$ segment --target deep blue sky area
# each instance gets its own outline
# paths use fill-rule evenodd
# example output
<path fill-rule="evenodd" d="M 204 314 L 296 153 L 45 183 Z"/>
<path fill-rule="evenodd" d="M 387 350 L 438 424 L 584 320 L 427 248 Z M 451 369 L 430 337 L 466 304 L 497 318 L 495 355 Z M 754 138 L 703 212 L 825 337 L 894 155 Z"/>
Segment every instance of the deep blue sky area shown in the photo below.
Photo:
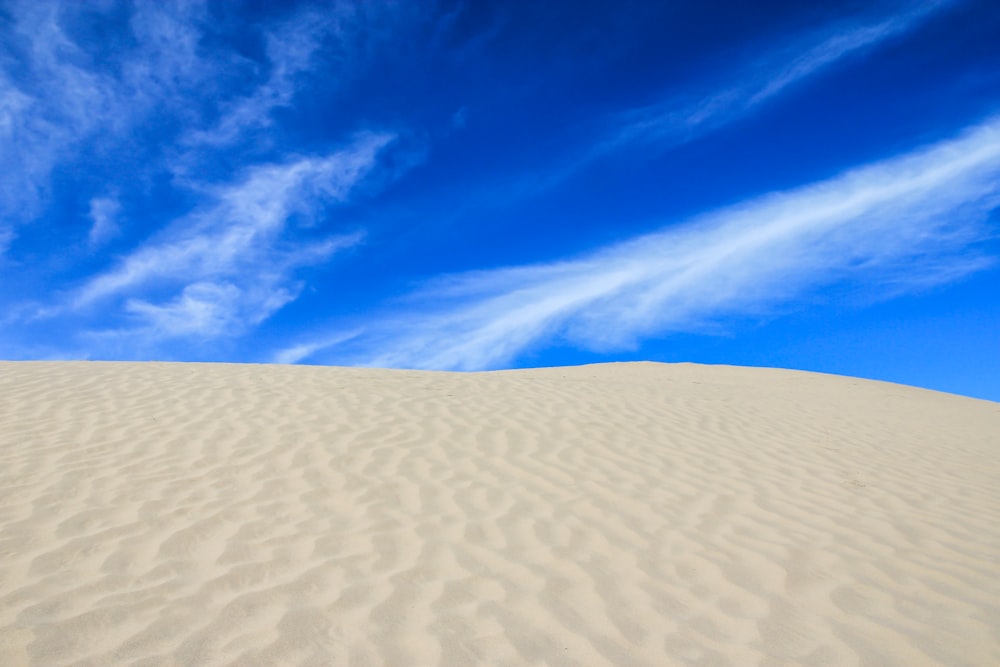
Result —
<path fill-rule="evenodd" d="M 472 370 L 630 360 L 686 361 L 793 368 L 887 380 L 1000 401 L 1000 4 L 986 0 L 907 2 L 378 2 L 0 2 L 0 358 L 160 360 L 296 363 Z"/>

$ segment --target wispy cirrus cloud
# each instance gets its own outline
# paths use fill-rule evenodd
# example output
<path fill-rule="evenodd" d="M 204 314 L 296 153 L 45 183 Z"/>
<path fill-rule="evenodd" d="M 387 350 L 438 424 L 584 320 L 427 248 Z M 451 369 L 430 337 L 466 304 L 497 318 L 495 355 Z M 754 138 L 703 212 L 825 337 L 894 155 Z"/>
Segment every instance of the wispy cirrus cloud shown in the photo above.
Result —
<path fill-rule="evenodd" d="M 324 76 L 349 76 L 356 63 L 357 44 L 371 27 L 339 5 L 323 8 L 307 7 L 267 24 L 246 23 L 222 28 L 214 25 L 210 5 L 198 2 L 139 3 L 132 5 L 66 3 L 49 0 L 26 0 L 5 5 L 5 21 L 0 27 L 0 236 L 15 237 L 18 227 L 39 218 L 51 197 L 53 172 L 68 165 L 85 164 L 87 172 L 107 180 L 120 180 L 122 163 L 150 172 L 171 173 L 198 181 L 215 172 L 221 152 L 248 141 L 267 143 L 275 109 L 291 105 L 324 48 L 334 66 Z M 241 40 L 259 38 L 264 51 L 257 61 L 240 54 L 219 37 L 233 38 L 223 30 L 239 32 Z M 107 33 L 93 34 L 94 26 L 103 26 Z M 392 12 L 380 5 L 371 14 Z M 134 156 L 137 146 L 145 152 L 140 160 Z M 154 140 L 142 135 L 155 130 Z"/>
<path fill-rule="evenodd" d="M 91 199 L 89 205 L 89 215 L 91 222 L 91 226 L 88 236 L 88 244 L 92 249 L 101 246 L 120 233 L 116 220 L 121 208 L 120 203 L 115 196 L 100 196 Z"/>
<path fill-rule="evenodd" d="M 291 278 L 295 269 L 326 260 L 332 253 L 360 242 L 361 234 L 340 234 L 308 242 L 285 238 L 291 221 L 315 218 L 330 206 L 344 202 L 359 183 L 376 168 L 378 153 L 394 139 L 391 134 L 365 133 L 343 149 L 321 157 L 303 157 L 278 164 L 256 165 L 238 182 L 213 188 L 211 203 L 171 224 L 162 233 L 121 260 L 115 267 L 91 278 L 73 294 L 68 305 L 77 311 L 125 299 L 124 308 L 134 319 L 126 330 L 142 333 L 147 339 L 194 335 L 211 336 L 236 333 L 257 324 L 295 297 L 300 286 Z M 157 300 L 146 293 L 160 295 Z"/>
<path fill-rule="evenodd" d="M 299 6 L 260 15 L 197 2 L 80 5 L 50 0 L 6 4 L 0 32 L 0 254 L 21 235 L 20 256 L 32 256 L 44 236 L 26 231 L 27 225 L 44 219 L 47 207 L 65 215 L 55 197 L 64 196 L 78 216 L 73 226 L 62 220 L 70 250 L 54 264 L 63 285 L 34 299 L 8 292 L 5 305 L 11 325 L 31 326 L 64 318 L 95 354 L 115 353 L 115 339 L 132 355 L 150 353 L 159 342 L 174 338 L 208 341 L 247 332 L 297 297 L 303 286 L 296 273 L 360 242 L 363 232 L 331 229 L 324 215 L 350 198 L 359 183 L 389 181 L 404 169 L 402 162 L 380 163 L 380 152 L 397 137 L 393 132 L 363 130 L 369 122 L 344 128 L 341 136 L 353 137 L 340 149 L 330 150 L 330 138 L 304 146 L 276 140 L 275 110 L 294 107 L 301 92 L 322 77 L 328 95 L 339 77 L 354 77 L 367 56 L 362 46 L 376 38 L 388 41 L 397 26 L 392 5 L 373 2 L 363 13 L 346 4 Z M 183 200 L 185 213 L 176 218 L 157 212 L 162 198 Z M 124 254 L 106 257 L 111 240 Z M 87 274 L 66 267 L 75 259 Z M 51 185 L 57 177 L 65 181 L 58 191 Z"/>
<path fill-rule="evenodd" d="M 293 345 L 281 350 L 274 355 L 271 362 L 281 364 L 294 364 L 309 358 L 318 352 L 350 340 L 362 334 L 361 329 L 351 331 L 339 332 L 329 336 Z"/>
<path fill-rule="evenodd" d="M 588 139 L 577 144 L 560 159 L 541 169 L 533 167 L 517 177 L 507 178 L 501 188 L 506 202 L 517 202 L 556 188 L 602 160 L 616 156 L 661 153 L 736 123 L 799 86 L 854 58 L 860 58 L 895 38 L 901 38 L 925 25 L 928 21 L 959 4 L 962 0 L 928 0 L 893 14 L 874 17 L 851 17 L 788 37 L 777 38 L 777 46 L 769 46 L 744 58 L 730 58 L 735 63 L 694 83 L 669 90 L 657 102 L 612 113 L 597 123 Z M 471 209 L 481 200 L 491 208 L 496 206 L 496 184 L 491 184 L 471 197 Z"/>
<path fill-rule="evenodd" d="M 245 95 L 239 96 L 220 104 L 218 120 L 208 127 L 193 129 L 179 140 L 182 144 L 192 148 L 201 146 L 222 147 L 241 140 L 249 133 L 270 126 L 273 122 L 272 111 L 291 105 L 299 88 L 297 79 L 311 70 L 325 39 L 338 32 L 344 12 L 344 8 L 335 5 L 322 12 L 308 9 L 273 27 L 264 36 L 265 50 L 267 58 L 267 73 L 260 84 L 254 87 Z"/>
<path fill-rule="evenodd" d="M 134 48 L 124 50 L 114 68 L 97 64 L 98 56 L 71 33 L 74 26 L 85 24 L 90 13 L 101 13 L 101 8 L 45 2 L 14 2 L 4 9 L 9 20 L 0 31 L 0 188 L 0 212 L 6 222 L 23 223 L 38 214 L 41 200 L 48 195 L 52 171 L 60 164 L 76 158 L 90 143 L 99 143 L 98 153 L 119 141 L 152 112 L 167 106 L 183 111 L 191 90 L 199 90 L 218 70 L 219 64 L 203 57 L 198 50 L 198 22 L 202 19 L 201 6 L 191 3 L 157 3 L 136 5 L 130 21 L 130 32 L 136 37 Z"/>
<path fill-rule="evenodd" d="M 435 280 L 353 335 L 337 341 L 335 332 L 300 341 L 275 355 L 276 360 L 308 359 L 361 365 L 468 370 L 498 367 L 539 346 L 558 340 L 595 350 L 619 350 L 647 337 L 703 329 L 733 316 L 766 314 L 773 306 L 801 298 L 815 288 L 835 284 L 860 285 L 884 297 L 952 280 L 990 265 L 993 259 L 975 250 L 975 244 L 992 234 L 985 222 L 1000 202 L 1000 118 L 992 118 L 951 140 L 847 172 L 832 179 L 785 193 L 773 194 L 572 259 L 450 276 Z M 336 341 L 323 350 L 322 339 Z"/>
<path fill-rule="evenodd" d="M 854 21 L 826 27 L 810 34 L 798 36 L 785 45 L 750 60 L 749 64 L 729 73 L 728 80 L 717 81 L 700 91 L 687 91 L 681 96 L 671 97 L 650 106 L 629 110 L 616 116 L 609 134 L 597 143 L 593 150 L 593 157 L 637 143 L 650 143 L 664 147 L 690 140 L 741 118 L 786 90 L 819 74 L 850 57 L 862 55 L 894 37 L 901 36 L 921 26 L 932 17 L 956 4 L 956 0 L 935 0 L 920 3 L 898 14 L 869 21 Z"/>

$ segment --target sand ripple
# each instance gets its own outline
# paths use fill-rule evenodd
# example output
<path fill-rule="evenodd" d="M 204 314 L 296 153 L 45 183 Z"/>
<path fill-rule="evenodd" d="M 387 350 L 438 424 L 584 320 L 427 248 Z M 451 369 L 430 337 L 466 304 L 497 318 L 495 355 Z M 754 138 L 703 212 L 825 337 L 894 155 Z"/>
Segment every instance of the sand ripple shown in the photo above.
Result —
<path fill-rule="evenodd" d="M 686 365 L 628 364 L 477 374 L 239 365 L 70 363 L 0 363 L 0 665 L 521 665 L 998 665 L 1000 654 L 1000 405 L 876 382 L 784 371 Z"/>

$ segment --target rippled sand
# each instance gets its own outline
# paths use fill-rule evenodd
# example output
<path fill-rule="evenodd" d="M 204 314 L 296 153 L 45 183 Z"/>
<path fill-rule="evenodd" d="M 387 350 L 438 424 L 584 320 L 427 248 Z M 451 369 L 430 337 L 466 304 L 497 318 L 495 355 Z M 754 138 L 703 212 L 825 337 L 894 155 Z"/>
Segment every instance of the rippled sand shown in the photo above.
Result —
<path fill-rule="evenodd" d="M 999 665 L 1000 649 L 1000 404 L 883 383 L 787 371 L 689 365 L 625 364 L 472 374 L 247 365 L 0 362 L 0 665 L 438 665 Z"/>

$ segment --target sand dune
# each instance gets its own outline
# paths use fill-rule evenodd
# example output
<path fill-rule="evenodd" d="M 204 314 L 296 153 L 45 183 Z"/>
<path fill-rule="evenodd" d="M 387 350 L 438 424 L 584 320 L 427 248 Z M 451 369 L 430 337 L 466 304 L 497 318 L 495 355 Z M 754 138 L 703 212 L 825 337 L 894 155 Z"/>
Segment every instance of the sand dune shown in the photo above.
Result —
<path fill-rule="evenodd" d="M 0 362 L 0 665 L 799 665 L 1000 665 L 1000 404 L 871 381 L 787 371 L 690 365 L 624 364 L 474 374 L 243 365 Z"/>

